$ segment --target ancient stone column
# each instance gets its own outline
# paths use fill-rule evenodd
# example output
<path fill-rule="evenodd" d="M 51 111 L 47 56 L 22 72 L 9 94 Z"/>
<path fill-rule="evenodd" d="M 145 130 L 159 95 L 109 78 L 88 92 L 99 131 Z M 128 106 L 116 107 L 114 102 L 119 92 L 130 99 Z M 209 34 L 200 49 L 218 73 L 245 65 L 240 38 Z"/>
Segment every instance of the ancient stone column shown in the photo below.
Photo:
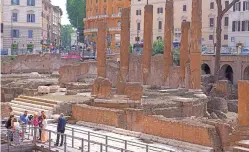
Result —
<path fill-rule="evenodd" d="M 148 82 L 148 78 L 150 73 L 151 65 L 152 47 L 153 29 L 153 5 L 145 5 L 144 18 L 144 42 L 143 59 L 142 69 L 143 77 L 143 84 L 147 84 Z"/>
<path fill-rule="evenodd" d="M 98 77 L 101 77 L 106 78 L 106 30 L 105 23 L 101 21 L 99 23 L 98 21 L 98 26 L 97 43 L 97 73 Z"/>
<path fill-rule="evenodd" d="M 122 9 L 121 22 L 121 38 L 120 55 L 120 81 L 125 82 L 128 80 L 129 62 L 129 55 L 130 37 L 130 9 L 128 8 L 124 8 Z"/>
<path fill-rule="evenodd" d="M 165 22 L 164 39 L 164 69 L 163 67 L 164 75 L 164 81 L 167 77 L 168 78 L 169 71 L 169 67 L 172 66 L 173 62 L 172 51 L 173 34 L 174 26 L 173 18 L 174 14 L 173 12 L 174 8 L 173 0 L 168 0 L 166 1 L 165 14 Z"/>
<path fill-rule="evenodd" d="M 180 78 L 182 82 L 184 81 L 185 77 L 185 72 L 187 63 L 189 59 L 190 47 L 189 49 L 190 44 L 189 46 L 190 38 L 189 39 L 190 34 L 190 22 L 182 22 L 181 29 L 181 34 L 182 34 L 181 38 L 180 53 Z"/>
<path fill-rule="evenodd" d="M 238 83 L 238 112 L 239 126 L 242 127 L 249 127 L 249 81 L 247 80 L 239 80 Z"/>
<path fill-rule="evenodd" d="M 202 0 L 192 0 L 192 13 L 191 38 L 191 42 L 190 61 L 190 80 L 191 84 L 190 85 L 190 89 L 201 89 L 201 49 L 202 31 Z"/>

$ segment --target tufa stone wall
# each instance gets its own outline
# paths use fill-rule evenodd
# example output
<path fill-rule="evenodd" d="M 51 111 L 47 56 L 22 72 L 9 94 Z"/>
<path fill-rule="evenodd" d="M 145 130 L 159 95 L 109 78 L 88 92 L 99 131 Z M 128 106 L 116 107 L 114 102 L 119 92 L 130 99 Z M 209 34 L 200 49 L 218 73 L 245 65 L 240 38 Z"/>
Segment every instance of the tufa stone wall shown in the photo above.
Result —
<path fill-rule="evenodd" d="M 29 73 L 33 72 L 44 73 L 52 73 L 53 71 L 57 71 L 61 66 L 71 64 L 75 64 L 79 61 L 75 60 L 67 59 L 62 59 L 60 54 L 32 54 L 30 55 L 20 55 L 10 58 L 12 59 L 5 60 L 1 62 L 1 66 L 2 68 L 1 73 L 5 74 L 14 73 Z"/>
<path fill-rule="evenodd" d="M 216 149 L 221 146 L 217 141 L 218 135 L 214 126 L 206 124 L 192 120 L 187 119 L 187 120 L 182 119 L 177 120 L 166 118 L 162 116 L 145 115 L 145 113 L 140 109 L 132 109 L 116 110 L 112 109 L 104 108 L 93 107 L 85 105 L 73 105 L 72 112 L 72 117 L 78 121 L 83 121 L 95 123 L 99 124 L 103 124 L 117 127 L 143 133 L 177 140 L 201 145 L 206 146 L 213 147 Z"/>

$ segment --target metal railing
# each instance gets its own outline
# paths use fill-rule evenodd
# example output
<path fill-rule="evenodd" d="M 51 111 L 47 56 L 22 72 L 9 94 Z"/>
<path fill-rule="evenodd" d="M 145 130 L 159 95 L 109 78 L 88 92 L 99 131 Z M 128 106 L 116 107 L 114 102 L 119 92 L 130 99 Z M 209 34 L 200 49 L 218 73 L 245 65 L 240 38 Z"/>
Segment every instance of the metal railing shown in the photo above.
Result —
<path fill-rule="evenodd" d="M 102 143 L 107 145 L 111 143 L 108 141 L 111 141 L 119 143 L 122 145 L 123 145 L 124 149 L 128 149 L 128 147 L 133 147 L 140 148 L 145 150 L 145 152 L 162 152 L 160 151 L 167 152 L 173 152 L 173 151 L 163 148 L 157 147 L 142 143 L 134 142 L 135 141 L 130 141 L 123 139 L 111 136 L 104 135 L 99 133 L 96 133 L 92 131 L 88 131 L 81 129 L 76 129 L 72 127 L 68 127 L 67 125 L 66 129 L 67 131 L 71 131 L 72 136 L 73 136 L 78 133 L 84 134 L 89 136 L 88 137 L 90 140 L 92 136 L 100 139 L 104 139 L 104 141 L 106 142 Z M 72 139 L 72 147 L 74 146 L 73 143 L 74 143 L 74 139 Z M 56 127 L 56 125 L 54 124 L 49 124 L 52 126 Z M 106 151 L 108 150 L 106 147 Z"/>
<path fill-rule="evenodd" d="M 20 137 L 20 142 L 19 146 L 25 147 L 25 144 L 31 144 L 35 149 L 42 150 L 42 147 L 45 148 L 50 151 L 55 148 L 61 150 L 65 151 L 63 152 L 70 151 L 79 151 L 84 152 L 85 150 L 89 152 L 94 150 L 95 151 L 106 152 L 115 150 L 115 152 L 117 151 L 124 152 L 134 152 L 133 150 L 129 150 L 129 149 L 134 148 L 140 148 L 142 151 L 147 152 L 172 152 L 170 150 L 141 143 L 126 140 L 114 137 L 96 133 L 95 132 L 78 129 L 77 129 L 70 127 L 66 127 L 66 131 L 71 131 L 71 134 L 61 133 L 52 130 L 39 128 L 37 127 L 29 126 L 26 128 L 22 126 L 21 131 L 22 129 L 22 137 Z M 39 131 L 40 130 L 47 131 L 48 135 L 48 141 L 44 143 L 38 142 L 37 139 Z M 61 134 L 64 138 L 63 147 L 56 147 L 52 146 L 53 140 L 56 140 L 57 135 L 61 136 Z M 8 152 L 10 151 L 11 147 L 12 146 L 8 135 L 7 138 Z M 82 134 L 87 135 L 87 139 L 83 138 L 83 137 L 77 137 L 76 135 L 80 133 L 82 135 Z M 13 131 L 14 130 L 6 129 L 1 129 L 2 133 L 9 131 Z M 101 142 L 93 141 L 93 138 L 98 138 L 99 140 L 98 141 L 102 140 L 105 142 Z M 111 146 L 111 142 L 115 143 L 113 142 L 119 143 Z M 119 144 L 122 145 L 120 146 L 115 146 Z M 29 131 L 26 133 L 25 129 Z M 55 125 L 50 125 L 53 126 L 57 126 Z"/>

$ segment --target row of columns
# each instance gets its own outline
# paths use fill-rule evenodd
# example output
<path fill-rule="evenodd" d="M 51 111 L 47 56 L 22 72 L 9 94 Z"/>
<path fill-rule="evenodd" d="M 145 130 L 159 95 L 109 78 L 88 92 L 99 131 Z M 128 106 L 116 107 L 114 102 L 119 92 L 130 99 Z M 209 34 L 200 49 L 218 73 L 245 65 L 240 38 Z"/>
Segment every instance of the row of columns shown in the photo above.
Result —
<path fill-rule="evenodd" d="M 180 77 L 184 82 L 185 76 L 185 70 L 188 64 L 188 60 L 190 62 L 189 81 L 189 89 L 201 89 L 201 55 L 202 23 L 202 0 L 192 0 L 192 23 L 190 27 L 190 22 L 182 22 L 182 36 L 180 52 Z M 173 67 L 173 53 L 172 51 L 173 47 L 174 19 L 174 4 L 173 0 L 167 0 L 165 10 L 165 16 L 164 49 L 164 57 L 163 68 L 164 82 L 168 79 L 171 65 Z M 144 18 L 144 47 L 142 63 L 143 84 L 147 84 L 151 69 L 152 46 L 153 30 L 153 10 L 153 5 L 148 5 L 148 3 L 145 7 Z M 129 62 L 129 56 L 130 34 L 130 10 L 131 9 L 127 8 L 122 9 L 121 24 L 121 37 L 120 60 L 120 81 L 125 82 L 128 80 Z M 104 22 L 99 22 L 98 27 L 97 55 L 98 76 L 106 77 L 106 53 L 105 49 L 106 47 L 106 28 Z M 190 29 L 191 27 L 191 35 L 190 33 Z"/>

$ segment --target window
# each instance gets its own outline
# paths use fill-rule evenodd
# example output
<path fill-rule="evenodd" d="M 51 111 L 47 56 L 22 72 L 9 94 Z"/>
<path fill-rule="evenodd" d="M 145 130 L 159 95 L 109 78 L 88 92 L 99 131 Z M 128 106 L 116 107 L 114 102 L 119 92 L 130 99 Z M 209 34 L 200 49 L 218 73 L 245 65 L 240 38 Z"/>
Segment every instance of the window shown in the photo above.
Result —
<path fill-rule="evenodd" d="M 158 21 L 158 29 L 161 30 L 162 30 L 162 21 Z"/>
<path fill-rule="evenodd" d="M 96 3 L 98 3 L 98 0 L 96 0 Z"/>
<path fill-rule="evenodd" d="M 106 9 L 105 7 L 104 9 L 104 15 L 106 15 L 107 14 Z"/>
<path fill-rule="evenodd" d="M 35 22 L 35 14 L 27 14 L 27 22 Z"/>
<path fill-rule="evenodd" d="M 225 1 L 225 7 L 226 9 L 229 5 L 229 1 Z"/>
<path fill-rule="evenodd" d="M 241 2 L 236 2 L 238 3 L 235 3 L 233 7 L 233 11 L 240 11 L 241 9 Z"/>
<path fill-rule="evenodd" d="M 3 33 L 3 23 L 1 23 L 1 33 Z"/>
<path fill-rule="evenodd" d="M 28 38 L 33 38 L 33 30 L 28 30 Z"/>
<path fill-rule="evenodd" d="M 224 35 L 224 40 L 228 40 L 228 35 Z"/>
<path fill-rule="evenodd" d="M 138 15 L 136 16 L 141 15 L 141 10 L 136 10 L 136 15 Z"/>
<path fill-rule="evenodd" d="M 15 29 L 13 29 L 11 33 L 13 38 L 19 38 L 19 30 Z"/>
<path fill-rule="evenodd" d="M 14 5 L 20 5 L 20 4 L 19 0 L 11 0 L 11 4 Z"/>
<path fill-rule="evenodd" d="M 35 6 L 35 0 L 27 0 L 27 6 Z"/>
<path fill-rule="evenodd" d="M 137 23 L 137 29 L 139 32 L 140 28 L 140 23 Z"/>
<path fill-rule="evenodd" d="M 214 18 L 209 18 L 210 27 L 214 27 Z"/>
<path fill-rule="evenodd" d="M 247 21 L 242 21 L 242 31 L 249 31 L 249 20 Z"/>
<path fill-rule="evenodd" d="M 209 40 L 213 40 L 213 35 L 209 35 Z"/>
<path fill-rule="evenodd" d="M 103 1 L 106 2 L 106 0 Z"/>
<path fill-rule="evenodd" d="M 224 20 L 224 26 L 226 26 L 226 28 L 229 24 L 229 17 L 225 17 Z"/>
<path fill-rule="evenodd" d="M 184 12 L 187 11 L 187 5 L 183 5 L 183 10 Z"/>
<path fill-rule="evenodd" d="M 157 13 L 159 14 L 163 14 L 163 8 L 161 7 L 159 8 L 157 8 Z"/>
<path fill-rule="evenodd" d="M 232 24 L 232 30 L 233 32 L 238 31 L 240 31 L 240 21 L 233 21 Z"/>
<path fill-rule="evenodd" d="M 248 11 L 249 9 L 249 1 L 244 1 L 243 4 L 243 11 Z"/>
<path fill-rule="evenodd" d="M 13 22 L 17 22 L 18 18 L 17 20 L 17 13 L 12 13 L 12 20 Z"/>
<path fill-rule="evenodd" d="M 97 16 L 98 14 L 98 9 L 96 7 L 95 12 Z"/>
<path fill-rule="evenodd" d="M 135 37 L 135 41 L 138 41 L 136 42 L 140 41 L 140 37 Z"/>
<path fill-rule="evenodd" d="M 120 27 L 121 27 L 121 21 L 118 21 L 117 26 Z"/>
<path fill-rule="evenodd" d="M 210 9 L 214 9 L 214 2 L 210 2 Z"/>
<path fill-rule="evenodd" d="M 157 36 L 157 40 L 162 40 L 162 37 L 161 36 Z"/>
<path fill-rule="evenodd" d="M 121 13 L 122 12 L 122 8 L 118 7 L 118 13 Z"/>

